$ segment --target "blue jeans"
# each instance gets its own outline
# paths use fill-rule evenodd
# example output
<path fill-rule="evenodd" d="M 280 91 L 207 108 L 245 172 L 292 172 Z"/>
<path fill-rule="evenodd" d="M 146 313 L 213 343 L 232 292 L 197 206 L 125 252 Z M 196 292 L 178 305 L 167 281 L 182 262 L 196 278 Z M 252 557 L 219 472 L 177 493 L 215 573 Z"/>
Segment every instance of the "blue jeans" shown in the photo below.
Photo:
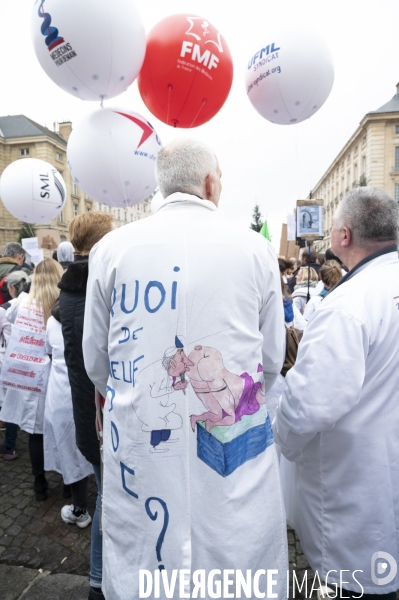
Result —
<path fill-rule="evenodd" d="M 101 495 L 101 466 L 92 465 L 96 479 L 98 490 L 96 502 L 96 506 L 92 521 L 91 538 L 90 570 L 89 578 L 90 586 L 97 588 L 101 588 L 102 582 L 102 535 L 100 532 L 100 517 Z"/>

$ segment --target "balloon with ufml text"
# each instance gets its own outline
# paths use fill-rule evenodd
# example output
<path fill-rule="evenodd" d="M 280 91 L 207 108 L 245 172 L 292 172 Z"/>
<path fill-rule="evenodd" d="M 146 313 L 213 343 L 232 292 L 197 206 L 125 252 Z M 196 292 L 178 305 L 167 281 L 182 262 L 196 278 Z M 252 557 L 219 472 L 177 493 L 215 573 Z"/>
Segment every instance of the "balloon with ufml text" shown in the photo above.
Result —
<path fill-rule="evenodd" d="M 31 158 L 16 160 L 5 168 L 0 180 L 0 197 L 7 210 L 15 217 L 21 221 L 33 224 L 40 224 L 47 223 L 56 217 L 63 209 L 66 199 L 66 187 L 63 179 L 59 172 L 50 164 L 42 160 Z"/>
<path fill-rule="evenodd" d="M 98 100 L 115 97 L 125 91 L 132 83 L 137 76 L 143 63 L 145 52 L 145 33 L 141 18 L 132 0 L 48 0 L 36 0 L 33 9 L 31 24 L 34 49 L 41 66 L 50 78 L 65 91 L 83 100 Z"/>
<path fill-rule="evenodd" d="M 233 72 L 232 58 L 226 42 L 220 32 L 204 18 L 189 13 L 169 16 L 158 23 L 148 34 L 146 56 L 138 80 L 139 91 L 146 106 L 158 119 L 171 126 L 185 128 L 196 127 L 208 121 L 220 110 L 227 98 L 232 84 Z"/>
<path fill-rule="evenodd" d="M 254 107 L 265 119 L 278 124 L 294 124 L 309 118 L 319 110 L 329 96 L 334 80 L 334 69 L 332 55 L 326 42 L 317 34 L 311 31 L 286 29 L 275 33 L 267 33 L 258 43 L 249 59 L 246 70 L 246 88 L 248 97 Z"/>
<path fill-rule="evenodd" d="M 98 202 L 115 207 L 128 207 L 146 200 L 156 190 L 155 171 L 155 161 L 162 144 L 151 124 L 139 114 L 126 109 L 110 108 L 102 108 L 92 113 L 74 128 L 68 140 L 67 153 L 68 165 L 74 181 L 83 191 Z"/>

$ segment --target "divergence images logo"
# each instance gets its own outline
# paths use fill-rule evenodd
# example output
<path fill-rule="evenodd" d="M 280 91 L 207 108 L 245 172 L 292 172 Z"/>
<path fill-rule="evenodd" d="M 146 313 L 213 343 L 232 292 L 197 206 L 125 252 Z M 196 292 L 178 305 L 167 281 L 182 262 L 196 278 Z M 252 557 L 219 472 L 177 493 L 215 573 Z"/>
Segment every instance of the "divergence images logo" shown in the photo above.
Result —
<path fill-rule="evenodd" d="M 378 551 L 373 554 L 371 561 L 371 577 L 374 584 L 381 586 L 385 585 L 393 581 L 397 573 L 397 565 L 396 561 L 391 554 L 382 551 Z M 388 572 L 388 574 L 383 577 L 380 576 L 386 574 L 389 565 L 390 569 Z"/>
<path fill-rule="evenodd" d="M 41 0 L 38 10 L 38 16 L 44 20 L 41 26 L 41 32 L 45 37 L 45 42 L 52 58 L 56 65 L 59 66 L 73 58 L 77 55 L 69 43 L 65 43 L 64 37 L 59 36 L 59 30 L 55 27 L 51 27 L 51 15 L 44 12 L 43 3 L 44 5 L 45 0 Z"/>

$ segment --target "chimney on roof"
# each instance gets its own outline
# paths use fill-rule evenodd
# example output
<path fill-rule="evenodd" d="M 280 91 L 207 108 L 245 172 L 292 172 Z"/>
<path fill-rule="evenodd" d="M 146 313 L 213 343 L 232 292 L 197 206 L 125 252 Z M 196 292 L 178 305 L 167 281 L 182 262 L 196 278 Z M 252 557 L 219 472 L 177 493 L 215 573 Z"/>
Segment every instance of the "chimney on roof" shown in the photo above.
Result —
<path fill-rule="evenodd" d="M 72 122 L 68 121 L 63 122 L 59 123 L 59 135 L 64 139 L 65 139 L 67 142 L 72 131 Z"/>
<path fill-rule="evenodd" d="M 397 84 L 396 85 L 396 91 L 397 89 L 396 95 L 399 95 L 399 83 Z"/>

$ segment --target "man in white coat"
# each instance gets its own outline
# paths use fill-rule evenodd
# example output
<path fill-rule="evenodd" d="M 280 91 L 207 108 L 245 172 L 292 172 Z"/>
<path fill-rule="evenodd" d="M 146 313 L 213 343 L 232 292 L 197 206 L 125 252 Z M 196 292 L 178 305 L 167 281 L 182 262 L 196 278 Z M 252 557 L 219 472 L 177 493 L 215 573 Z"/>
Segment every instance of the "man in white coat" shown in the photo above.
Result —
<path fill-rule="evenodd" d="M 167 597 L 180 598 L 196 589 L 200 597 L 210 598 L 221 587 L 221 598 L 246 588 L 241 597 L 253 598 L 273 594 L 281 600 L 286 597 L 287 550 L 285 520 L 278 471 L 278 462 L 264 398 L 282 368 L 284 349 L 284 319 L 277 259 L 269 242 L 249 229 L 234 226 L 217 208 L 221 189 L 221 174 L 215 154 L 202 143 L 187 140 L 172 143 L 159 152 L 156 167 L 157 181 L 164 199 L 153 216 L 111 232 L 91 251 L 83 347 L 87 373 L 103 395 L 111 390 L 104 408 L 104 456 L 103 531 L 104 549 L 103 590 L 107 600 L 129 600 L 140 597 L 165 598 L 165 587 L 172 587 Z M 200 420 L 191 425 L 190 417 L 206 412 L 205 393 L 226 394 L 230 381 L 212 381 L 211 373 L 220 373 L 221 356 L 227 372 L 240 375 L 240 391 L 230 390 L 229 398 L 235 398 L 235 418 L 229 414 L 228 425 L 219 418 L 217 426 Z M 208 368 L 198 369 L 202 352 Z M 195 351 L 195 362 L 188 357 Z"/>
<path fill-rule="evenodd" d="M 399 542 L 399 300 L 399 264 L 397 248 L 398 208 L 393 198 L 383 191 L 361 186 L 347 193 L 335 214 L 331 236 L 333 251 L 350 270 L 331 291 L 311 317 L 298 351 L 297 363 L 286 376 L 287 388 L 281 399 L 274 424 L 276 440 L 287 458 L 297 463 L 296 525 L 304 552 L 311 566 L 333 588 L 337 586 L 345 590 L 340 597 L 383 597 L 395 599 L 399 583 L 397 569 Z"/>

